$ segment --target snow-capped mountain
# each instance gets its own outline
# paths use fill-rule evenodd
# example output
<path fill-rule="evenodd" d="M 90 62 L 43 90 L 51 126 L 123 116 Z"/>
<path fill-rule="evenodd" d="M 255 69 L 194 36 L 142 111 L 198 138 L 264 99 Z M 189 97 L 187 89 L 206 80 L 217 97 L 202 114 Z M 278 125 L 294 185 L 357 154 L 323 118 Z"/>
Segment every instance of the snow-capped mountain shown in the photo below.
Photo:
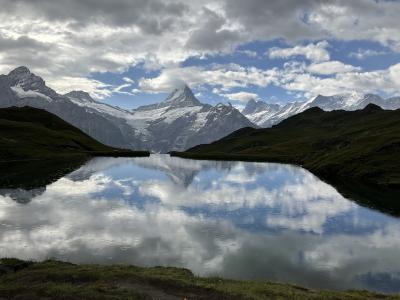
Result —
<path fill-rule="evenodd" d="M 400 97 L 395 97 L 387 99 L 384 99 L 377 95 L 371 94 L 350 93 L 348 94 L 344 94 L 329 96 L 325 96 L 319 95 L 309 101 L 288 103 L 286 105 L 270 104 L 260 101 L 250 100 L 242 111 L 245 116 L 254 123 L 262 127 L 270 127 L 291 116 L 313 107 L 319 107 L 325 111 L 340 110 L 350 110 L 348 111 L 363 109 L 370 103 L 375 104 L 385 109 L 389 110 L 400 109 Z"/>
<path fill-rule="evenodd" d="M 142 139 L 153 151 L 162 152 L 167 152 L 171 150 L 183 150 L 199 144 L 208 143 L 218 139 L 238 129 L 248 126 L 255 126 L 247 118 L 236 109 L 229 105 L 219 104 L 215 106 L 201 103 L 193 94 L 189 87 L 185 86 L 181 88 L 174 90 L 163 102 L 151 105 L 140 107 L 132 111 L 131 125 L 136 128 L 140 128 L 143 133 Z"/>
<path fill-rule="evenodd" d="M 124 148 L 145 149 L 157 152 L 167 152 L 173 150 L 183 150 L 202 143 L 209 143 L 245 126 L 255 126 L 247 118 L 232 106 L 220 104 L 214 107 L 210 105 L 201 103 L 187 86 L 174 90 L 164 102 L 140 107 L 131 111 L 112 106 L 92 99 L 88 93 L 81 91 L 75 91 L 62 95 L 45 85 L 45 81 L 25 67 L 20 67 L 5 75 L 0 75 L 0 107 L 20 106 L 30 106 L 46 110 L 57 115 L 101 142 L 112 146 Z"/>

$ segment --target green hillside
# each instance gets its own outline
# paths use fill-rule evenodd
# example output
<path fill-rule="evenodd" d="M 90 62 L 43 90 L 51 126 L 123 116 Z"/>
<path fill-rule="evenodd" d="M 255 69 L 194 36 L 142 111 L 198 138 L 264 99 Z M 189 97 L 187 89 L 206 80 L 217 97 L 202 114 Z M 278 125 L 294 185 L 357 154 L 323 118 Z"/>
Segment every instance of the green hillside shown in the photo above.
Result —
<path fill-rule="evenodd" d="M 365 109 L 357 111 L 339 111 L 325 112 L 318 108 L 313 108 L 287 119 L 274 127 L 266 129 L 260 129 L 246 128 L 239 130 L 220 140 L 207 145 L 200 145 L 190 149 L 183 153 L 171 153 L 175 155 L 190 158 L 282 162 L 300 165 L 322 178 L 338 186 L 347 194 L 363 194 L 373 202 L 376 196 L 386 195 L 391 206 L 398 195 L 395 191 L 400 191 L 400 110 L 392 111 L 386 111 L 375 105 L 370 104 Z"/>
<path fill-rule="evenodd" d="M 56 116 L 46 111 L 30 107 L 24 107 L 20 108 L 12 107 L 0 109 L 0 161 L 47 159 L 52 159 L 64 157 L 79 156 L 137 156 L 150 155 L 145 151 L 133 151 L 113 148 L 102 144 Z"/>
<path fill-rule="evenodd" d="M 387 295 L 364 291 L 324 291 L 305 288 L 288 284 L 263 281 L 247 281 L 227 280 L 219 278 L 207 278 L 194 276 L 189 270 L 170 267 L 159 267 L 143 268 L 134 266 L 114 265 L 103 266 L 99 265 L 77 265 L 69 263 L 50 260 L 42 262 L 34 262 L 8 258 L 9 259 L 0 259 L 0 294 L 3 299 L 127 299 L 162 299 L 235 300 L 292 299 L 304 300 L 309 299 L 344 300 L 400 299 L 399 295 Z"/>

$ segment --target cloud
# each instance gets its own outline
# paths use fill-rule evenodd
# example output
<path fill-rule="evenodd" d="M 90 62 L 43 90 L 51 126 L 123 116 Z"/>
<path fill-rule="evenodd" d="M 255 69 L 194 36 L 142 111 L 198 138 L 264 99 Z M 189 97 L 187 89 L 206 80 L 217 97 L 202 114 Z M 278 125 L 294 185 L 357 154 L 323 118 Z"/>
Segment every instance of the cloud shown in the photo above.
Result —
<path fill-rule="evenodd" d="M 246 50 L 238 50 L 235 52 L 242 54 L 243 54 L 249 57 L 254 58 L 258 57 L 258 53 L 256 51 Z"/>
<path fill-rule="evenodd" d="M 362 69 L 359 67 L 357 67 L 350 65 L 345 64 L 339 61 L 325 61 L 327 62 L 315 63 L 314 63 L 308 66 L 307 69 L 309 72 L 319 74 L 326 75 L 340 73 L 345 73 L 350 72 L 359 71 Z"/>
<path fill-rule="evenodd" d="M 377 51 L 369 49 L 358 49 L 357 52 L 352 52 L 347 56 L 361 60 L 365 59 L 369 57 L 376 56 L 384 55 L 388 53 L 389 52 L 383 51 Z"/>
<path fill-rule="evenodd" d="M 160 0 L 114 0 L 111 5 L 110 1 L 73 0 L 69 1 L 53 0 L 0 0 L 0 17 L 2 21 L 0 31 L 0 73 L 6 73 L 17 66 L 24 65 L 53 82 L 54 88 L 65 90 L 64 78 L 73 78 L 81 83 L 92 74 L 100 72 L 121 73 L 132 67 L 140 65 L 148 69 L 161 71 L 179 68 L 186 59 L 193 57 L 204 57 L 221 53 L 233 53 L 237 48 L 250 42 L 280 39 L 294 46 L 273 49 L 268 53 L 273 58 L 292 58 L 302 56 L 315 63 L 329 61 L 328 44 L 324 40 L 334 39 L 340 41 L 365 40 L 376 42 L 400 53 L 400 38 L 398 34 L 400 7 L 399 1 L 343 1 L 284 0 L 278 1 L 252 0 L 208 0 L 204 1 Z M 98 95 L 107 96 L 101 84 L 88 80 L 86 90 L 91 90 Z M 378 53 L 359 50 L 354 56 L 361 59 Z M 246 50 L 238 50 L 252 58 L 255 54 Z"/>
<path fill-rule="evenodd" d="M 399 93 L 398 87 L 400 83 L 399 77 L 400 73 L 400 64 L 396 64 L 391 66 L 387 69 L 373 71 L 361 72 L 356 71 L 336 74 L 332 77 L 321 78 L 304 72 L 304 65 L 297 65 L 297 68 L 292 67 L 287 67 L 280 71 L 279 81 L 279 85 L 288 90 L 304 92 L 311 97 L 319 94 L 326 95 L 331 95 L 350 92 L 375 93 L 383 92 L 389 95 L 398 95 Z"/>
<path fill-rule="evenodd" d="M 125 82 L 133 84 L 135 81 L 132 79 L 128 77 L 123 77 L 123 79 Z"/>
<path fill-rule="evenodd" d="M 169 92 L 182 82 L 186 82 L 189 86 L 194 87 L 205 85 L 209 85 L 219 87 L 224 91 L 228 91 L 235 87 L 246 87 L 251 85 L 267 87 L 275 78 L 275 70 L 263 70 L 253 67 L 243 67 L 236 64 L 230 64 L 228 65 L 214 65 L 206 67 L 188 67 L 164 69 L 159 75 L 153 78 L 142 78 L 139 82 L 139 86 L 142 91 L 149 92 Z"/>
<path fill-rule="evenodd" d="M 281 58 L 286 59 L 292 57 L 299 56 L 303 56 L 311 61 L 316 62 L 328 61 L 330 58 L 329 52 L 325 49 L 330 45 L 326 41 L 322 41 L 315 44 L 310 44 L 303 46 L 297 46 L 290 48 L 271 48 L 268 52 L 269 57 L 273 59 L 277 58 Z"/>
<path fill-rule="evenodd" d="M 192 49 L 208 52 L 219 51 L 232 51 L 238 44 L 241 39 L 241 35 L 240 31 L 224 28 L 227 22 L 224 17 L 207 8 L 203 8 L 203 17 L 201 19 L 199 28 L 192 31 L 188 40 L 186 43 L 186 47 Z"/>
<path fill-rule="evenodd" d="M 226 94 L 222 94 L 220 95 L 234 101 L 246 102 L 252 99 L 259 99 L 259 97 L 257 94 L 253 93 L 245 92 L 241 91 L 241 92 Z"/>
<path fill-rule="evenodd" d="M 69 77 L 67 76 L 65 77 L 48 78 L 51 80 L 46 80 L 49 86 L 56 89 L 58 93 L 64 94 L 74 90 L 83 90 L 89 93 L 93 97 L 97 99 L 103 99 L 111 96 L 113 87 L 100 81 L 83 77 Z"/>

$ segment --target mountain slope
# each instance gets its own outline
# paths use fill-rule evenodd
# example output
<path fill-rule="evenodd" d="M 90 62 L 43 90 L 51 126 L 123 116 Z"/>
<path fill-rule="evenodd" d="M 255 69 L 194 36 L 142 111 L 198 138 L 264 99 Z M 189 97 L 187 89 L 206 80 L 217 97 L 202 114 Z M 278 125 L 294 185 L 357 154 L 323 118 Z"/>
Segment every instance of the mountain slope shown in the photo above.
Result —
<path fill-rule="evenodd" d="M 313 108 L 285 120 L 270 129 L 256 129 L 248 128 L 239 130 L 216 142 L 206 145 L 200 145 L 190 149 L 181 155 L 196 157 L 207 156 L 216 158 L 287 162 L 301 165 L 324 178 L 346 178 L 363 182 L 386 188 L 400 189 L 400 110 L 386 111 L 375 105 L 369 104 L 365 109 L 357 111 L 339 111 L 325 112 L 318 108 Z"/>
<path fill-rule="evenodd" d="M 0 76 L 0 107 L 22 106 L 29 106 L 46 110 L 58 116 L 104 144 L 116 147 L 125 148 L 150 150 L 156 152 L 167 152 L 173 150 L 183 150 L 200 143 L 208 143 L 220 138 L 242 127 L 254 125 L 236 109 L 227 105 L 219 105 L 215 107 L 199 102 L 188 87 L 174 90 L 164 102 L 141 107 L 132 111 L 126 110 L 99 102 L 91 98 L 89 94 L 81 91 L 75 91 L 62 95 L 47 87 L 43 79 L 30 72 L 26 67 L 19 67 L 8 74 Z"/>
<path fill-rule="evenodd" d="M 295 102 L 284 105 L 268 104 L 262 101 L 250 100 L 242 112 L 246 117 L 254 123 L 262 127 L 270 127 L 293 115 L 300 113 L 312 107 L 319 107 L 325 111 L 340 110 L 354 111 L 362 109 L 369 104 L 374 104 L 388 110 L 400 109 L 400 97 L 395 97 L 387 99 L 384 99 L 377 95 L 371 94 L 348 93 L 350 94 L 345 94 L 330 96 L 324 96 L 320 95 L 310 101 L 304 102 Z"/>
<path fill-rule="evenodd" d="M 100 143 L 58 117 L 46 111 L 30 107 L 12 107 L 0 109 L 0 161 L 21 160 L 59 158 L 64 157 L 88 155 L 120 156 L 149 155 L 145 152 L 137 152 L 113 148 Z"/>
<path fill-rule="evenodd" d="M 199 144 L 214 141 L 240 128 L 254 125 L 236 109 L 229 105 L 218 104 L 214 107 L 210 105 L 201 103 L 187 86 L 182 87 L 184 88 L 174 90 L 163 102 L 151 105 L 140 107 L 132 111 L 132 117 L 129 122 L 134 126 L 138 128 L 142 128 L 145 133 L 143 136 L 144 143 L 157 152 L 168 152 L 172 150 L 184 150 Z"/>

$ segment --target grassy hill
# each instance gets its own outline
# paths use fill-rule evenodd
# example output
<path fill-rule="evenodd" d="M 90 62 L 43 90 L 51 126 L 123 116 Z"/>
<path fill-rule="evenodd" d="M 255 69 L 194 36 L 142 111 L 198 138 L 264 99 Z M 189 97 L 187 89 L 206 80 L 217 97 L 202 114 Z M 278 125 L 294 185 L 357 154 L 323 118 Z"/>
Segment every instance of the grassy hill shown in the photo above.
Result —
<path fill-rule="evenodd" d="M 142 268 L 134 266 L 112 265 L 107 266 L 93 265 L 78 265 L 55 261 L 33 262 L 14 259 L 0 259 L 0 297 L 7 299 L 142 299 L 219 299 L 252 299 L 256 300 L 269 299 L 313 299 L 340 300 L 351 299 L 355 300 L 382 299 L 400 299 L 398 295 L 386 295 L 365 291 L 323 291 L 305 288 L 283 283 L 275 283 L 264 281 L 246 281 L 228 280 L 217 278 L 205 278 L 194 276 L 189 270 L 169 267 L 162 267 Z"/>
<path fill-rule="evenodd" d="M 366 201 L 374 202 L 375 197 L 385 193 L 390 198 L 385 206 L 396 204 L 400 210 L 399 201 L 395 201 L 398 195 L 392 191 L 400 191 L 400 110 L 392 111 L 386 111 L 375 105 L 370 104 L 365 109 L 357 111 L 339 111 L 325 112 L 318 108 L 313 108 L 285 120 L 272 128 L 264 129 L 243 128 L 222 139 L 207 145 L 200 145 L 190 149 L 183 153 L 172 153 L 172 155 L 190 158 L 282 162 L 300 165 L 322 178 L 340 187 L 346 194 L 353 194 L 359 191 L 371 199 Z"/>
<path fill-rule="evenodd" d="M 145 156 L 150 154 L 145 151 L 133 151 L 113 148 L 102 144 L 58 117 L 46 111 L 30 107 L 24 107 L 20 108 L 13 107 L 0 109 L 0 161 L 9 161 L 45 159 L 55 159 L 64 157 L 79 156 Z"/>

